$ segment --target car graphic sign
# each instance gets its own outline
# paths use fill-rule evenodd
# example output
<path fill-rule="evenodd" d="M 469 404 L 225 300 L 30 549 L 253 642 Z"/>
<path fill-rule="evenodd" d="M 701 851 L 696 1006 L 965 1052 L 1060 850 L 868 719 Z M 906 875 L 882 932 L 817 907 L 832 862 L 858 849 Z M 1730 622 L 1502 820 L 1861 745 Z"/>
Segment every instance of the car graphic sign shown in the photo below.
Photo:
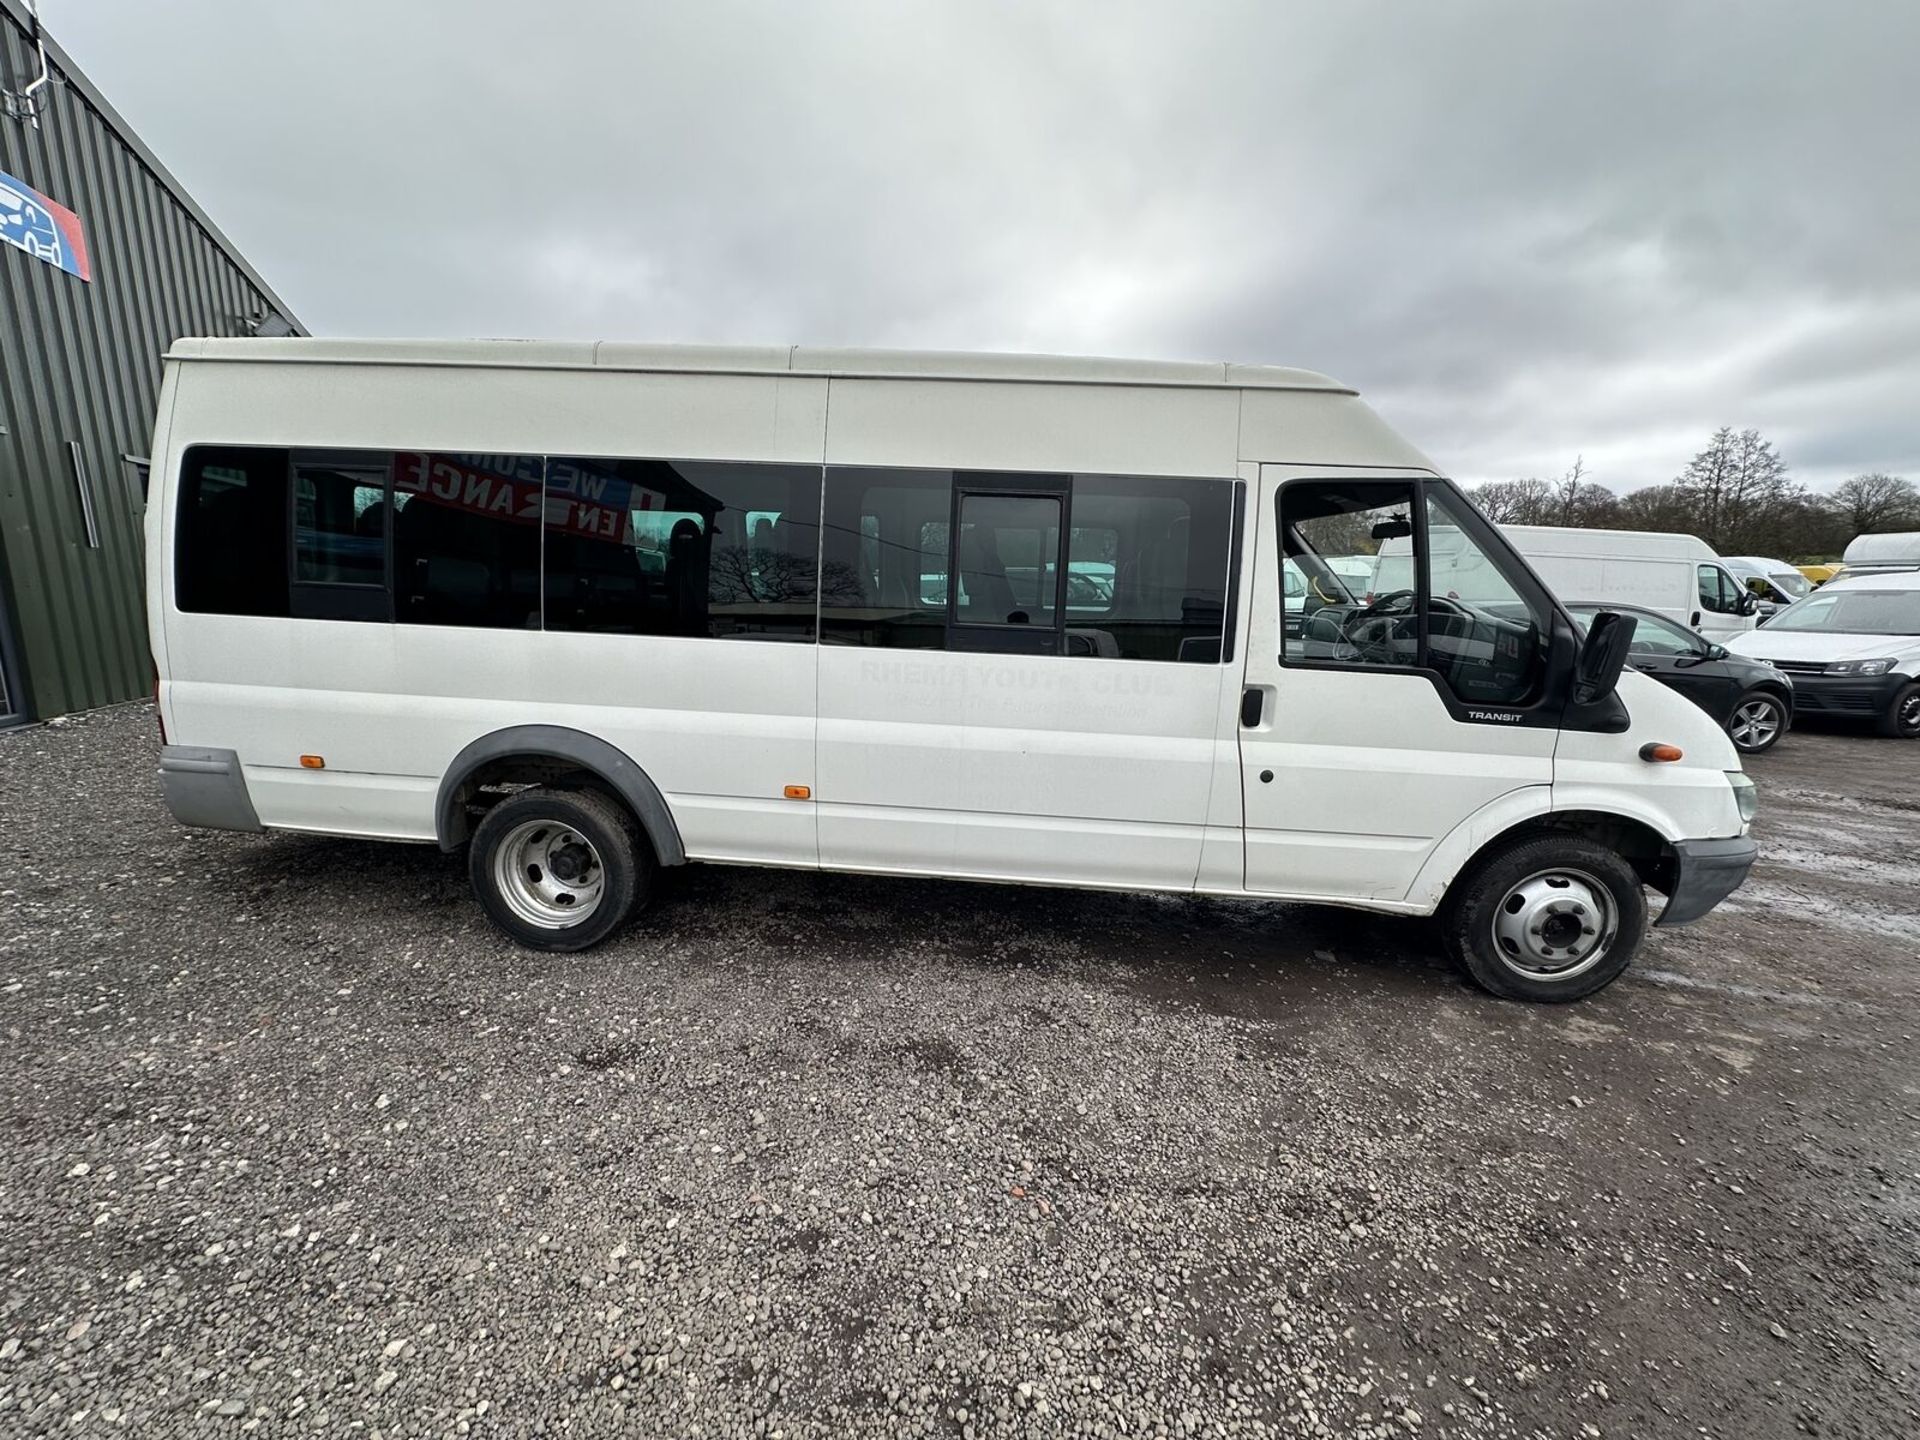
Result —
<path fill-rule="evenodd" d="M 88 282 L 92 276 L 82 225 L 78 215 L 10 175 L 0 171 L 0 240 Z"/>

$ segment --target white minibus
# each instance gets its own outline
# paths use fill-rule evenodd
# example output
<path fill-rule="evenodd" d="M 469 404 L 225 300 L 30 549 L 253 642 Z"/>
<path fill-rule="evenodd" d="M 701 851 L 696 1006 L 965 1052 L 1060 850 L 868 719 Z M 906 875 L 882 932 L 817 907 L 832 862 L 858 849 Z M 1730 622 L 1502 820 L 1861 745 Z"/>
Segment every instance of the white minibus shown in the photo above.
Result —
<path fill-rule="evenodd" d="M 476 896 L 503 932 L 538 950 L 579 950 L 608 936 L 647 900 L 658 868 L 700 861 L 1305 901 L 1440 918 L 1447 948 L 1481 986 L 1506 997 L 1573 1000 L 1618 976 L 1644 935 L 1649 887 L 1667 897 L 1656 924 L 1694 921 L 1739 885 L 1753 861 L 1752 788 L 1727 737 L 1693 704 L 1623 667 L 1632 625 L 1603 616 L 1582 633 L 1499 532 L 1347 388 L 1307 371 L 1238 365 L 820 350 L 283 339 L 179 341 L 168 356 L 154 448 L 147 576 L 167 803 L 182 823 L 464 846 Z M 1428 582 L 1426 536 L 1444 528 L 1481 558 L 1491 598 L 1452 600 Z M 1410 544 L 1412 583 L 1368 596 L 1330 560 Z"/>

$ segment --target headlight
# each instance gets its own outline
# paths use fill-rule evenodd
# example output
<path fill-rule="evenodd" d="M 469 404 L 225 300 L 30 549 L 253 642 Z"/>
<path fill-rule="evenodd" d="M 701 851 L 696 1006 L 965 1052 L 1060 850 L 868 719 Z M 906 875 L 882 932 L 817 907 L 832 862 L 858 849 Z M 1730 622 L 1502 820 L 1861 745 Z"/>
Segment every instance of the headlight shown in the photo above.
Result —
<path fill-rule="evenodd" d="M 1732 788 L 1744 830 L 1751 825 L 1758 808 L 1757 789 L 1750 777 L 1739 771 L 1725 772 Z"/>
<path fill-rule="evenodd" d="M 1881 658 L 1864 660 L 1833 662 L 1826 667 L 1825 673 L 1834 676 L 1850 675 L 1877 676 L 1887 674 L 1897 662 L 1892 658 Z"/>

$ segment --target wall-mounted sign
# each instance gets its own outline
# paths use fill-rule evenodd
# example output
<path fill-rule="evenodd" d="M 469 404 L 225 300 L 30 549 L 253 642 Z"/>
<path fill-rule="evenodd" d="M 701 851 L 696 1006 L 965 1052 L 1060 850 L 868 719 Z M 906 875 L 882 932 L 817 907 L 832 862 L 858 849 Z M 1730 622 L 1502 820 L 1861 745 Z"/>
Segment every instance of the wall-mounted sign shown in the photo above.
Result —
<path fill-rule="evenodd" d="M 80 218 L 73 212 L 4 172 L 0 172 L 0 240 L 88 282 L 92 275 Z"/>

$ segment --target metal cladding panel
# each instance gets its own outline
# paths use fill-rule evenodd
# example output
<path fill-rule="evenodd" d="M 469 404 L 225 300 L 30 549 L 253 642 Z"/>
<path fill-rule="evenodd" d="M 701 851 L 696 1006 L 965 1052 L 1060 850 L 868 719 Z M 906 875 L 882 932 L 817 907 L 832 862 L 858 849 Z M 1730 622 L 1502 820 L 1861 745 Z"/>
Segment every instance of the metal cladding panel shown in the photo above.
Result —
<path fill-rule="evenodd" d="M 41 718 L 140 696 L 152 683 L 143 607 L 141 491 L 126 455 L 146 456 L 152 436 L 164 351 L 182 335 L 239 335 L 266 312 L 296 321 L 57 49 L 48 44 L 56 80 L 43 91 L 39 127 L 0 114 L 0 168 L 80 215 L 91 263 L 89 282 L 11 246 L 0 246 L 0 628 L 10 621 L 14 673 L 6 677 L 14 711 Z M 21 91 L 38 68 L 22 13 L 12 0 L 0 0 L 0 87 Z M 90 481 L 95 547 L 90 541 L 76 458 Z"/>

